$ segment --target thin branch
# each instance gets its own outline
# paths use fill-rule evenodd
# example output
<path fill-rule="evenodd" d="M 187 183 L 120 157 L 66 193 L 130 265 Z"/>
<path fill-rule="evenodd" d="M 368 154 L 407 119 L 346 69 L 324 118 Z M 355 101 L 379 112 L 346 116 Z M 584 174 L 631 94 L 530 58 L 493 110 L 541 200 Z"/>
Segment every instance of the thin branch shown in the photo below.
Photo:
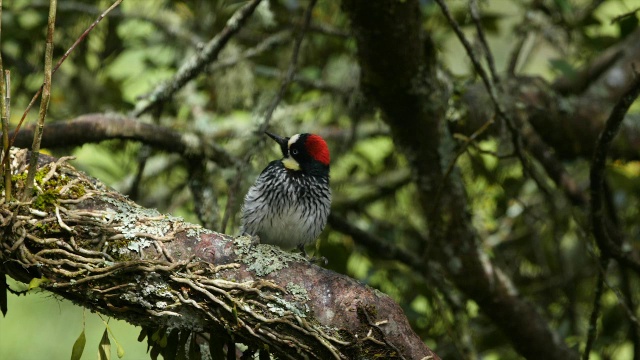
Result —
<path fill-rule="evenodd" d="M 614 243 L 610 237 L 611 235 L 607 230 L 605 223 L 603 200 L 604 176 L 607 154 L 624 118 L 632 104 L 640 94 L 640 75 L 634 70 L 634 78 L 629 88 L 614 107 L 596 143 L 590 171 L 590 190 L 591 202 L 590 217 L 592 224 L 592 231 L 597 244 L 604 256 L 611 256 L 622 264 L 628 266 L 640 274 L 640 263 L 627 252 L 623 251 L 620 246 Z"/>
<path fill-rule="evenodd" d="M 637 12 L 640 12 L 640 7 L 637 7 L 637 8 L 629 12 L 619 15 L 615 17 L 611 20 L 611 24 L 613 24 L 617 22 L 619 22 L 629 17 L 635 16 Z"/>
<path fill-rule="evenodd" d="M 438 191 L 436 193 L 436 197 L 433 201 L 433 206 L 431 210 L 431 214 L 435 213 L 439 207 L 440 200 L 442 196 L 447 180 L 450 176 L 455 167 L 456 162 L 462 154 L 467 151 L 468 147 L 480 136 L 489 129 L 490 126 L 494 124 L 493 118 L 490 118 L 479 128 L 472 134 L 464 140 L 463 145 L 459 147 L 454 157 L 450 160 L 442 180 L 439 185 Z"/>
<path fill-rule="evenodd" d="M 348 38 L 352 35 L 349 31 L 334 27 L 330 25 L 320 23 L 318 24 L 313 24 L 308 27 L 308 31 L 311 32 L 325 35 L 338 37 L 343 38 Z M 297 26 L 293 25 L 288 25 L 291 27 L 297 28 Z"/>
<path fill-rule="evenodd" d="M 348 190 L 344 192 L 350 195 L 346 197 L 337 197 L 332 200 L 332 211 L 338 210 L 341 211 L 361 211 L 368 205 L 374 202 L 394 195 L 402 188 L 411 183 L 412 179 L 412 175 L 409 169 L 402 168 L 393 170 L 388 174 L 381 175 L 377 178 L 370 178 L 365 181 L 358 182 L 354 182 L 353 178 L 348 178 L 343 182 L 334 182 L 331 184 L 337 188 L 349 189 L 344 186 L 349 186 L 353 188 L 357 188 L 359 195 L 350 194 Z"/>
<path fill-rule="evenodd" d="M 202 50 L 186 61 L 178 70 L 175 76 L 169 81 L 161 84 L 154 89 L 151 93 L 144 97 L 146 99 L 138 103 L 133 113 L 133 117 L 138 117 L 160 103 L 166 101 L 170 98 L 187 83 L 198 75 L 204 70 L 206 65 L 216 60 L 219 54 L 228 42 L 243 26 L 262 0 L 251 0 L 231 16 L 224 28 L 205 45 Z"/>
<path fill-rule="evenodd" d="M 414 253 L 402 249 L 395 244 L 390 242 L 371 233 L 363 230 L 351 224 L 350 222 L 335 214 L 331 213 L 328 219 L 329 225 L 335 230 L 350 236 L 355 240 L 357 244 L 363 246 L 370 253 L 380 258 L 399 261 L 405 264 L 416 272 L 429 266 Z"/>
<path fill-rule="evenodd" d="M 588 360 L 597 332 L 597 321 L 600 315 L 601 303 L 601 299 L 604 291 L 605 277 L 609 261 L 607 256 L 601 260 L 601 271 L 598 272 L 598 277 L 596 281 L 596 290 L 594 294 L 594 298 L 592 310 L 589 321 L 588 332 L 587 339 L 585 343 L 585 347 L 582 358 L 584 360 Z"/>
<path fill-rule="evenodd" d="M 294 82 L 303 88 L 317 90 L 327 92 L 341 96 L 352 96 L 355 89 L 333 85 L 325 82 L 315 80 L 296 74 L 292 80 Z M 269 78 L 282 78 L 283 75 L 281 71 L 270 67 L 257 65 L 254 70 L 257 75 L 263 76 Z"/>
<path fill-rule="evenodd" d="M 3 154 L 8 154 L 9 146 L 9 139 L 8 135 L 9 131 L 9 117 L 8 117 L 10 106 L 9 104 L 10 100 L 10 96 L 9 71 L 6 72 L 6 82 L 3 73 L 3 60 L 0 53 L 0 109 L 2 132 Z M 0 171 L 4 177 L 5 201 L 8 202 L 11 200 L 11 176 L 10 165 L 8 161 L 4 162 L 5 166 L 0 166 Z M 1 38 L 2 0 L 0 0 L 0 40 Z M 0 280 L 0 281 L 0 282 L 4 282 L 4 278 Z M 0 292 L 4 292 L 1 288 Z"/>
<path fill-rule="evenodd" d="M 11 104 L 11 81 L 10 70 L 4 70 L 4 81 L 2 84 L 4 96 L 2 104 L 0 107 L 0 111 L 2 111 L 3 150 L 2 148 L 3 154 L 8 154 L 9 148 L 9 124 Z M 5 195 L 5 199 L 8 203 L 12 197 L 11 167 L 9 161 L 2 161 L 4 175 Z M 2 72 L 0 71 L 0 77 L 2 77 Z M 0 64 L 0 69 L 3 67 Z M 0 8 L 2 6 L 0 1 Z M 0 11 L 0 18 L 1 16 L 1 9 Z"/>
<path fill-rule="evenodd" d="M 22 195 L 24 200 L 31 198 L 31 191 L 34 184 L 35 174 L 37 171 L 37 166 L 45 119 L 48 109 L 50 97 L 53 56 L 53 37 L 55 26 L 57 0 L 51 0 L 48 18 L 47 35 L 46 39 L 45 54 L 44 78 L 41 103 L 38 121 L 33 139 L 32 150 L 31 155 L 26 183 L 24 191 Z"/>
<path fill-rule="evenodd" d="M 285 43 L 290 40 L 291 31 L 287 30 L 284 30 L 271 35 L 255 46 L 246 50 L 241 54 L 228 58 L 222 59 L 212 64 L 208 67 L 207 72 L 211 72 L 233 66 L 243 61 L 250 59 Z"/>
<path fill-rule="evenodd" d="M 640 324 L 635 313 L 637 307 L 635 299 L 636 292 L 631 282 L 632 281 L 629 270 L 623 267 L 620 271 L 621 291 L 618 296 L 619 302 L 626 312 L 630 320 L 629 325 L 629 332 L 628 336 L 633 345 L 634 360 L 640 360 Z"/>
<path fill-rule="evenodd" d="M 91 30 L 112 10 L 120 4 L 124 0 L 116 0 L 113 4 L 98 17 L 83 33 L 65 53 L 56 64 L 51 73 L 51 77 L 56 72 L 72 51 L 76 48 L 79 43 L 83 41 Z M 10 142 L 11 146 L 12 146 L 19 131 L 30 110 L 31 109 L 42 92 L 44 87 L 44 83 L 36 93 L 31 100 L 24 112 L 17 126 L 13 136 Z M 7 162 L 8 154 L 5 150 L 5 155 L 2 162 Z"/>
<path fill-rule="evenodd" d="M 580 70 L 573 76 L 560 76 L 553 82 L 552 86 L 558 93 L 563 95 L 576 94 L 580 94 L 586 90 L 606 72 L 614 66 L 619 60 L 623 58 L 627 49 L 618 47 L 612 47 L 601 54 L 589 63 L 585 68 Z"/>
<path fill-rule="evenodd" d="M 579 206 L 584 206 L 587 202 L 587 195 L 578 187 L 577 183 L 569 173 L 563 164 L 557 158 L 555 154 L 548 146 L 526 119 L 519 119 L 520 129 L 519 134 L 525 142 L 528 149 L 542 166 L 549 177 L 574 205 Z M 541 179 L 536 180 L 538 178 L 531 176 L 538 182 L 538 186 L 543 190 L 546 195 L 550 194 L 550 190 L 544 191 L 546 187 Z M 529 171 L 533 174 L 532 170 Z"/>
<path fill-rule="evenodd" d="M 490 81 L 484 69 L 474 54 L 472 46 L 467 39 L 458 23 L 454 18 L 444 0 L 435 0 L 440 7 L 442 12 L 445 16 L 466 51 L 468 56 L 472 63 L 476 72 L 480 77 L 489 93 L 492 101 L 501 116 L 504 114 L 497 100 L 495 90 Z"/>
<path fill-rule="evenodd" d="M 515 45 L 511 51 L 509 58 L 508 65 L 506 71 L 507 75 L 511 76 L 515 75 L 525 42 L 527 38 L 527 32 L 520 32 L 517 36 L 517 40 Z"/>
<path fill-rule="evenodd" d="M 492 78 L 494 84 L 499 84 L 500 80 L 496 70 L 493 56 L 485 36 L 480 17 L 480 12 L 477 0 L 470 0 L 469 7 L 472 19 L 475 25 L 477 34 L 483 49 L 484 54 L 491 74 Z"/>

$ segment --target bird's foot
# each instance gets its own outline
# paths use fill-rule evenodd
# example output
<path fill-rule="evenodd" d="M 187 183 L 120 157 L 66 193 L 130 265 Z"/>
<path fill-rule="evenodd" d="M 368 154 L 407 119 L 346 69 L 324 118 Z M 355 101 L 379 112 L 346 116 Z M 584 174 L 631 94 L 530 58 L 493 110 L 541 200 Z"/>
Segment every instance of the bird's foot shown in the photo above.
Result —
<path fill-rule="evenodd" d="M 261 243 L 258 235 L 254 235 L 246 234 L 246 233 L 242 235 L 249 236 L 250 236 L 251 239 L 248 247 L 248 251 L 246 252 L 251 252 L 255 246 Z"/>
<path fill-rule="evenodd" d="M 304 245 L 305 244 L 298 244 L 297 248 L 302 254 L 305 259 L 309 262 L 318 265 L 326 265 L 328 264 L 328 260 L 323 256 L 315 257 L 317 256 L 309 256 L 306 252 Z"/>

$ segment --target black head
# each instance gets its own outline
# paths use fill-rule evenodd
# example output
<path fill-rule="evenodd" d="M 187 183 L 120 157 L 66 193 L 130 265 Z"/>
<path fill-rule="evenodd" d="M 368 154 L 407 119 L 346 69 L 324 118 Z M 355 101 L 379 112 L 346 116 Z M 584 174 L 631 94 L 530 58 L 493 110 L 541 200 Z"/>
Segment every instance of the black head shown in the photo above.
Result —
<path fill-rule="evenodd" d="M 315 175 L 325 175 L 329 173 L 330 155 L 329 150 L 327 145 L 323 138 L 318 135 L 305 133 L 299 134 L 284 138 L 268 132 L 264 132 L 270 137 L 279 144 L 283 155 L 282 164 L 288 169 L 292 171 L 300 171 Z"/>

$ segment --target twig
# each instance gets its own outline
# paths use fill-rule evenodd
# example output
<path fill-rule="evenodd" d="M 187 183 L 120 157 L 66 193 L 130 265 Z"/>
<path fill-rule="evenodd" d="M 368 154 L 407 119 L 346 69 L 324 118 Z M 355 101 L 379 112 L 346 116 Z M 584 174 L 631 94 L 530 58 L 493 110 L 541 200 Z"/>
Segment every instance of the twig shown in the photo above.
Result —
<path fill-rule="evenodd" d="M 0 106 L 0 111 L 2 111 L 2 120 L 3 142 L 3 154 L 9 154 L 9 124 L 11 104 L 11 81 L 10 70 L 4 70 L 5 80 L 2 85 L 4 90 L 3 106 Z M 11 199 L 12 195 L 11 167 L 9 161 L 2 161 L 4 170 L 5 192 L 5 199 L 8 203 Z M 2 68 L 1 63 L 2 60 L 0 58 L 0 69 Z M 0 78 L 3 76 L 0 70 Z M 0 9 L 2 5 L 0 0 Z M 1 9 L 0 11 L 0 18 L 1 16 Z"/>
<path fill-rule="evenodd" d="M 51 0 L 48 18 L 47 35 L 46 39 L 45 54 L 44 80 L 42 88 L 42 96 L 38 122 L 34 136 L 31 151 L 31 156 L 29 164 L 28 173 L 23 195 L 23 200 L 30 198 L 36 173 L 40 147 L 44 126 L 46 116 L 48 109 L 50 97 L 53 56 L 53 37 L 55 26 L 56 11 L 57 5 L 57 0 Z"/>
<path fill-rule="evenodd" d="M 3 71 L 3 63 L 1 53 L 0 56 L 0 110 L 2 125 L 3 154 L 8 157 L 9 141 L 8 133 L 9 131 L 9 125 L 7 116 L 9 107 L 8 102 L 10 98 L 9 92 L 11 88 L 4 82 Z M 10 167 L 2 166 L 0 169 L 4 176 L 5 192 L 5 201 L 8 202 L 11 200 L 11 178 Z M 2 0 L 0 0 L 0 40 L 1 38 L 1 29 L 2 7 Z M 2 162 L 8 165 L 9 165 L 9 162 Z M 9 78 L 7 74 L 7 82 Z M 0 279 L 0 281 L 4 281 L 4 279 Z"/>
<path fill-rule="evenodd" d="M 629 12 L 619 15 L 615 17 L 611 20 L 611 24 L 613 24 L 617 22 L 619 22 L 628 17 L 635 16 L 636 13 L 640 11 L 640 7 L 637 7 L 637 8 Z"/>
<path fill-rule="evenodd" d="M 589 355 L 597 334 L 597 321 L 599 317 L 601 306 L 601 300 L 604 290 L 604 286 L 607 267 L 609 262 L 609 257 L 601 258 L 601 265 L 602 267 L 598 273 L 598 277 L 596 285 L 596 290 L 594 296 L 593 306 L 589 321 L 588 332 L 585 348 L 582 358 L 584 360 L 589 360 Z"/>
<path fill-rule="evenodd" d="M 496 71 L 494 59 L 485 36 L 480 19 L 479 8 L 477 0 L 471 0 L 469 3 L 469 7 L 472 19 L 475 25 L 477 34 L 483 49 L 486 59 L 492 78 L 494 84 L 498 84 L 500 81 Z"/>
<path fill-rule="evenodd" d="M 292 80 L 294 82 L 303 88 L 311 89 L 328 92 L 334 94 L 341 96 L 348 96 L 353 95 L 354 89 L 342 86 L 337 86 L 324 82 L 310 79 L 306 77 L 296 74 Z M 270 67 L 257 65 L 254 70 L 256 74 L 269 78 L 280 78 L 283 76 L 281 71 Z"/>
<path fill-rule="evenodd" d="M 488 91 L 490 97 L 501 117 L 505 114 L 504 113 L 499 105 L 495 91 L 483 67 L 475 56 L 471 45 L 462 31 L 457 21 L 453 17 L 449 9 L 444 0 L 435 0 L 438 4 L 461 43 L 465 49 L 477 73 L 480 77 Z"/>
<path fill-rule="evenodd" d="M 328 223 L 334 230 L 347 235 L 353 238 L 357 244 L 363 246 L 370 254 L 375 254 L 381 258 L 395 260 L 405 264 L 415 271 L 424 271 L 424 274 L 431 274 L 425 268 L 431 266 L 431 263 L 426 263 L 419 258 L 416 254 L 405 250 L 396 245 L 370 232 L 365 231 L 353 225 L 348 221 L 344 219 L 339 215 L 331 213 L 328 219 Z"/>
<path fill-rule="evenodd" d="M 640 358 L 640 325 L 635 314 L 635 309 L 637 309 L 635 298 L 634 300 L 635 290 L 631 283 L 631 278 L 629 270 L 625 268 L 620 270 L 621 293 L 618 295 L 619 303 L 627 313 L 627 315 L 630 319 L 629 337 L 633 345 L 634 352 L 633 353 L 636 360 Z"/>
<path fill-rule="evenodd" d="M 522 33 L 518 35 L 518 39 L 510 54 L 508 64 L 506 71 L 507 75 L 511 76 L 515 75 L 523 48 L 527 37 L 526 33 Z"/>
<path fill-rule="evenodd" d="M 3 154 L 8 155 L 9 141 L 8 133 L 9 131 L 8 114 L 10 95 L 9 96 L 10 87 L 6 84 L 2 75 L 3 73 L 3 60 L 0 53 L 0 109 L 2 132 Z M 5 192 L 5 201 L 8 202 L 11 200 L 11 179 L 10 166 L 0 166 L 0 172 L 2 172 L 4 176 Z M 2 4 L 2 0 L 0 0 L 0 45 L 1 43 L 1 32 Z M 9 81 L 9 76 L 7 71 L 7 81 Z M 4 282 L 4 276 L 0 281 L 0 282 Z M 9 165 L 9 162 L 2 162 L 8 165 Z M 1 288 L 0 292 L 4 292 Z"/>
<path fill-rule="evenodd" d="M 284 30 L 271 35 L 252 48 L 246 50 L 242 54 L 221 60 L 209 66 L 206 72 L 211 72 L 229 67 L 235 65 L 240 62 L 254 57 L 272 49 L 273 48 L 287 42 L 291 34 L 290 30 Z"/>
<path fill-rule="evenodd" d="M 640 94 L 640 76 L 634 68 L 634 77 L 629 88 L 614 107 L 596 143 L 590 171 L 590 188 L 591 202 L 590 217 L 592 224 L 592 231 L 597 244 L 604 256 L 610 256 L 640 273 L 640 263 L 625 252 L 616 244 L 611 240 L 610 235 L 605 226 L 604 216 L 603 199 L 604 173 L 607 155 L 612 143 L 629 108 Z"/>
<path fill-rule="evenodd" d="M 167 100 L 171 97 L 188 82 L 201 73 L 205 66 L 216 59 L 229 40 L 239 31 L 262 0 L 252 0 L 234 13 L 228 21 L 223 29 L 205 45 L 201 52 L 196 53 L 193 57 L 187 60 L 178 70 L 176 74 L 171 81 L 161 84 L 154 89 L 149 95 L 145 96 L 146 100 L 138 103 L 132 115 L 138 117 L 145 113 L 158 104 Z"/>
<path fill-rule="evenodd" d="M 456 163 L 458 159 L 476 139 L 486 131 L 488 130 L 491 125 L 493 125 L 494 121 L 493 117 L 489 119 L 482 125 L 472 134 L 466 139 L 463 145 L 459 148 L 454 157 L 449 163 L 446 170 L 442 180 L 436 193 L 436 197 L 433 201 L 433 205 L 431 210 L 431 214 L 434 214 L 437 210 L 439 206 L 440 199 L 444 190 L 445 185 L 454 168 Z"/>
<path fill-rule="evenodd" d="M 595 82 L 607 71 L 613 67 L 619 60 L 623 58 L 626 49 L 622 46 L 620 47 L 614 47 L 604 52 L 595 59 L 586 67 L 582 69 L 572 76 L 562 76 L 558 78 L 553 82 L 552 86 L 560 95 L 580 94 L 586 90 Z"/>
<path fill-rule="evenodd" d="M 83 33 L 65 53 L 60 59 L 56 65 L 51 72 L 51 76 L 54 74 L 69 55 L 77 46 L 81 41 L 85 39 L 88 34 L 106 15 L 124 0 L 116 0 L 113 5 L 103 12 Z M 33 106 L 43 90 L 44 84 L 43 84 L 36 93 L 31 100 L 24 112 L 17 126 L 11 139 L 10 144 L 13 144 L 18 133 L 26 117 L 30 110 Z M 6 162 L 8 157 L 8 150 L 7 150 L 3 159 L 3 162 Z"/>

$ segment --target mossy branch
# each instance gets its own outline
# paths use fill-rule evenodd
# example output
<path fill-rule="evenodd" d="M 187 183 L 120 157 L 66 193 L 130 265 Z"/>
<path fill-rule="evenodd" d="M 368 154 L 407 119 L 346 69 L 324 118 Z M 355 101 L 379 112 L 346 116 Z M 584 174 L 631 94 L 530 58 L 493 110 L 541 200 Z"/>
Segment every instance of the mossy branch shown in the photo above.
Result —
<path fill-rule="evenodd" d="M 42 279 L 41 287 L 87 308 L 143 327 L 150 342 L 162 337 L 183 346 L 165 346 L 162 351 L 172 351 L 168 358 L 174 358 L 177 351 L 186 351 L 187 337 L 195 341 L 206 339 L 210 345 L 243 342 L 252 352 L 268 350 L 282 359 L 355 359 L 368 358 L 401 359 L 438 359 L 412 330 L 400 307 L 387 296 L 350 278 L 316 266 L 299 256 L 269 245 L 253 245 L 249 237 L 234 238 L 137 205 L 99 182 L 79 172 L 66 163 L 67 158 L 56 159 L 41 154 L 35 177 L 34 195 L 23 202 L 0 203 L 0 223 L 3 233 L 0 243 L 0 272 L 27 283 L 36 278 Z M 12 150 L 13 185 L 18 189 L 25 188 L 28 151 Z M 221 353 L 221 349 L 210 349 L 210 353 Z"/>

